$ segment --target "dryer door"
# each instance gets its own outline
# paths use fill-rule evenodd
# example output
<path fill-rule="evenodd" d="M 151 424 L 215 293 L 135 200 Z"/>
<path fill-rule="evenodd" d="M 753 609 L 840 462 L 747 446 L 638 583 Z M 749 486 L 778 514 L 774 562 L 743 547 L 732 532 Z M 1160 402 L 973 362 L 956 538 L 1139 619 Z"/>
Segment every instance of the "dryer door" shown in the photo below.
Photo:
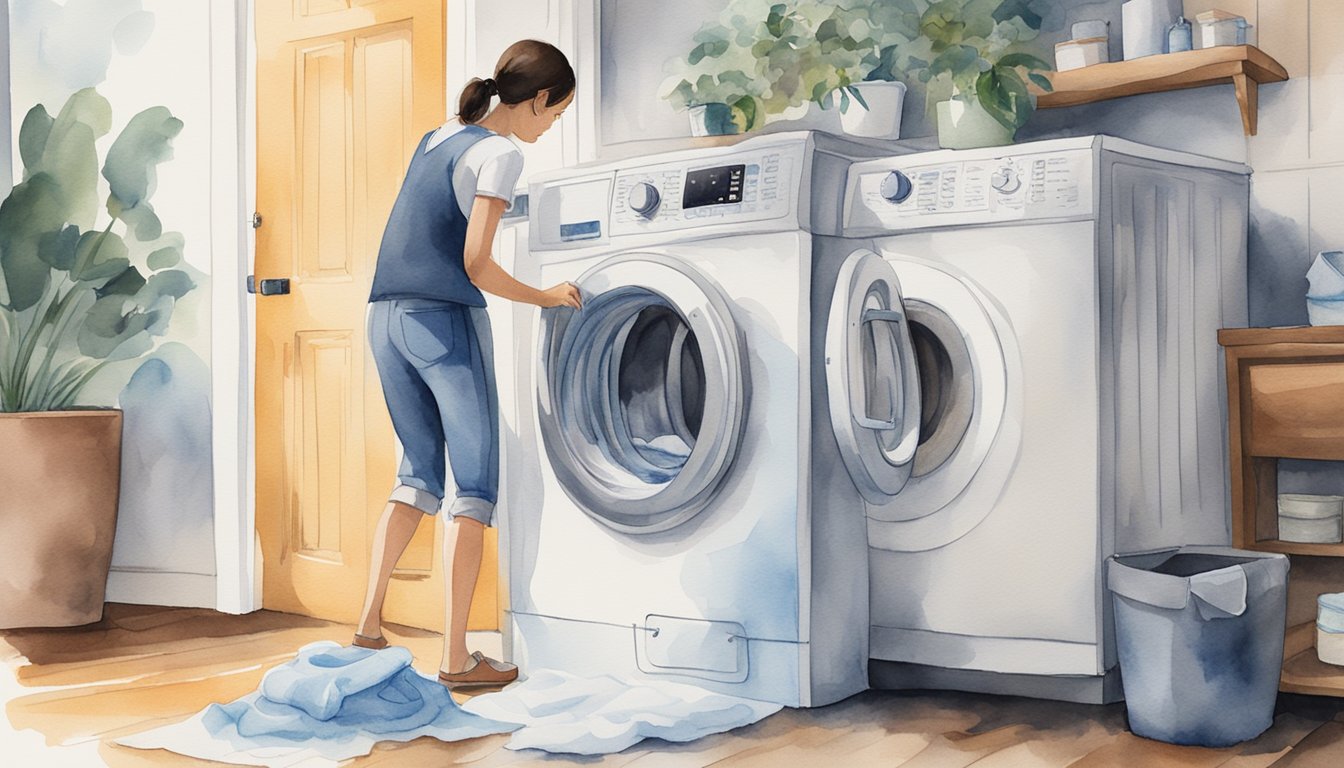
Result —
<path fill-rule="evenodd" d="M 581 312 L 559 307 L 541 312 L 537 391 L 540 427 L 549 460 L 567 494 L 592 517 L 618 530 L 637 534 L 665 530 L 689 520 L 709 502 L 727 471 L 737 447 L 745 410 L 743 376 L 738 333 L 721 290 L 707 277 L 689 265 L 662 254 L 629 254 L 605 260 L 577 280 L 585 302 Z"/>
<path fill-rule="evenodd" d="M 864 249 L 849 255 L 839 272 L 827 325 L 825 358 L 831 421 L 847 469 L 865 499 L 877 504 L 900 492 L 910 477 L 919 437 L 920 415 L 920 383 L 912 341 L 895 270 L 880 256 Z"/>

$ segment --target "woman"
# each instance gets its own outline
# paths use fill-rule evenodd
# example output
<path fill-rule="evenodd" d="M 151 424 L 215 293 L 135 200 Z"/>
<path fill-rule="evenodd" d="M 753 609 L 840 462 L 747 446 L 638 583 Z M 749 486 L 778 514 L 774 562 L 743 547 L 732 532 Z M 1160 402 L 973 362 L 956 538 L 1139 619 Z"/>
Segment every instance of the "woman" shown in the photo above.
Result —
<path fill-rule="evenodd" d="M 489 248 L 522 169 L 523 155 L 509 138 L 533 143 L 557 121 L 574 96 L 575 76 L 564 54 L 547 43 L 524 39 L 508 48 L 499 60 L 493 77 L 469 82 L 460 96 L 458 118 L 423 137 L 415 152 L 383 237 L 370 299 L 369 336 L 392 422 L 404 451 L 397 483 L 375 531 L 366 599 L 353 644 L 376 649 L 388 645 L 381 632 L 381 612 L 391 572 L 423 516 L 435 514 L 442 505 L 450 517 L 444 536 L 444 573 L 447 580 L 446 623 L 439 679 L 450 688 L 503 684 L 517 678 L 517 667 L 467 651 L 466 622 L 482 557 L 484 527 L 492 522 L 498 482 L 497 402 L 492 368 L 490 332 L 482 290 L 507 299 L 548 307 L 580 307 L 578 288 L 567 282 L 541 291 L 515 280 L 492 259 Z M 445 445 L 457 489 L 454 499 L 445 500 Z M 500 102 L 489 110 L 492 95 Z"/>

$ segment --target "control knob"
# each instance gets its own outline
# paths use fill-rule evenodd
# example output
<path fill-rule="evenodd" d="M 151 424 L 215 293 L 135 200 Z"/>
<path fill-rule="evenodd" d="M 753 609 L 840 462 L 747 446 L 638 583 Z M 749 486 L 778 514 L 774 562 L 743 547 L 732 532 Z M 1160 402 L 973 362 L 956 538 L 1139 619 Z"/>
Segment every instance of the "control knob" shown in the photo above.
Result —
<path fill-rule="evenodd" d="M 657 188 L 649 182 L 639 182 L 632 187 L 627 198 L 630 208 L 646 219 L 653 217 L 661 202 L 661 197 Z"/>
<path fill-rule="evenodd" d="M 994 172 L 991 176 L 990 183 L 992 188 L 1002 194 L 1010 194 L 1018 190 L 1021 185 L 1021 181 L 1015 169 L 1010 166 L 1006 166 Z"/>
<path fill-rule="evenodd" d="M 900 171 L 894 169 L 882 181 L 880 187 L 880 193 L 884 199 L 894 204 L 899 204 L 909 198 L 913 190 L 913 185 L 909 177 Z"/>

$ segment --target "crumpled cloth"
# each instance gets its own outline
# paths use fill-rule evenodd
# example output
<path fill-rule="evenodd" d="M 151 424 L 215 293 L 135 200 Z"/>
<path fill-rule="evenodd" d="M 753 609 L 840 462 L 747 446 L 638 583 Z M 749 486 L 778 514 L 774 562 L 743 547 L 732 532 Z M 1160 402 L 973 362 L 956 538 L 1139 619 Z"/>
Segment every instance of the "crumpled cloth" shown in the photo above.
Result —
<path fill-rule="evenodd" d="M 330 764 L 368 754 L 377 741 L 405 742 L 426 735 L 448 742 L 513 731 L 519 726 L 462 711 L 442 684 L 413 670 L 409 649 L 394 646 L 378 651 L 323 641 L 303 646 L 295 659 L 266 672 L 258 691 L 226 704 L 211 704 L 188 720 L 119 739 L 117 743 L 141 749 L 161 748 L 189 756 L 235 764 L 279 767 L 298 764 L 313 765 Z"/>
<path fill-rule="evenodd" d="M 596 755 L 618 752 L 649 737 L 682 743 L 754 723 L 782 709 L 781 705 L 707 691 L 696 686 L 668 681 L 623 681 L 611 676 L 588 678 L 546 669 L 533 671 L 526 679 L 497 692 L 477 695 L 463 705 L 463 710 L 493 720 L 521 723 L 523 727 L 515 732 L 505 747 L 516 750 L 533 748 L 556 753 Z"/>

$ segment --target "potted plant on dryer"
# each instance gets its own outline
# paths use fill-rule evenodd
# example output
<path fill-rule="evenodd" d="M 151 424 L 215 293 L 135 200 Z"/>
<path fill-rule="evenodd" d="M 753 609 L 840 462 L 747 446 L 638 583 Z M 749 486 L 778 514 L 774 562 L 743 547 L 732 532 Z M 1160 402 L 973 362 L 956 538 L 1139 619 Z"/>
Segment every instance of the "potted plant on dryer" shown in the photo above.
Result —
<path fill-rule="evenodd" d="M 160 106 L 136 114 L 111 144 L 100 169 L 95 142 L 111 131 L 110 104 L 91 88 L 73 94 L 54 119 L 41 104 L 28 111 L 18 137 L 24 177 L 0 205 L 0 444 L 5 447 L 0 477 L 0 628 L 81 625 L 101 619 L 116 522 L 120 482 L 121 412 L 110 403 L 85 401 L 88 386 L 107 365 L 143 358 L 167 329 L 176 301 L 195 286 L 190 274 L 179 267 L 183 243 L 177 233 L 164 233 L 150 201 L 156 183 L 155 165 L 171 157 L 171 143 L 183 124 Z"/>
<path fill-rule="evenodd" d="M 910 41 L 885 48 L 880 72 L 902 72 L 928 84 L 928 101 L 936 103 L 939 143 L 944 148 L 967 148 L 1011 144 L 1017 130 L 1027 122 L 1036 106 L 1025 82 L 1029 80 L 1045 91 L 1051 91 L 1050 80 L 1041 74 L 1053 68 L 1030 47 L 1040 32 L 1042 17 L 1031 9 L 1032 0 L 894 0 L 909 10 L 908 19 L 917 20 Z"/>

